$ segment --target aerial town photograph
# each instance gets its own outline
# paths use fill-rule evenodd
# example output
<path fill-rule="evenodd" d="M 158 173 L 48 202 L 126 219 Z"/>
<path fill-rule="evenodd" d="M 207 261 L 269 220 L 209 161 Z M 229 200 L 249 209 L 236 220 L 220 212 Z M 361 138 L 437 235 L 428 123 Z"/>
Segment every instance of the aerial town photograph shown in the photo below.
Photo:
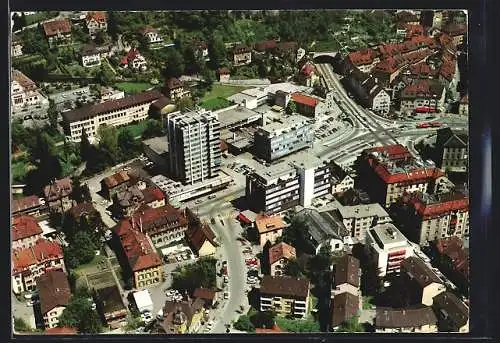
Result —
<path fill-rule="evenodd" d="M 469 256 L 467 10 L 379 10 L 125 11 L 11 12 L 11 118 L 11 277 L 12 331 L 15 335 L 125 334 L 130 335 L 330 333 L 469 333 Z"/>

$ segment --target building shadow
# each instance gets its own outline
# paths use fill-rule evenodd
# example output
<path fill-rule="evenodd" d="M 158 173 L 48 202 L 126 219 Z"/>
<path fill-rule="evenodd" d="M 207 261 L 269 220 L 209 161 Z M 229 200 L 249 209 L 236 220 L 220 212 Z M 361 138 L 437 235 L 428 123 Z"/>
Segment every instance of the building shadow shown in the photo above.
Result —
<path fill-rule="evenodd" d="M 248 301 L 250 306 L 256 309 L 260 309 L 260 293 L 259 289 L 255 288 L 251 287 L 253 288 L 248 292 L 247 298 L 248 296 Z"/>

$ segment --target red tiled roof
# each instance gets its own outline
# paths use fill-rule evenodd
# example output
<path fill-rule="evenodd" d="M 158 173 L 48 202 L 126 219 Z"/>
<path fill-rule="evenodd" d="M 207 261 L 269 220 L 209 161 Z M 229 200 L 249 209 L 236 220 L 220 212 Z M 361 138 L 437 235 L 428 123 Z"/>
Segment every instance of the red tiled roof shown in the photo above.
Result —
<path fill-rule="evenodd" d="M 421 79 L 420 80 L 416 80 L 406 87 L 404 89 L 402 93 L 402 98 L 414 98 L 418 97 L 431 98 L 440 97 L 443 91 L 443 86 L 435 80 Z"/>
<path fill-rule="evenodd" d="M 405 195 L 405 199 L 410 202 L 417 212 L 420 215 L 425 217 L 438 215 L 452 211 L 463 210 L 468 210 L 469 204 L 468 197 L 460 193 L 449 193 L 437 194 L 433 200 L 426 200 L 421 193 L 415 192 L 410 194 Z"/>
<path fill-rule="evenodd" d="M 394 160 L 400 159 L 409 158 L 412 156 L 408 149 L 402 145 L 400 144 L 393 144 L 395 145 L 390 145 L 386 146 L 378 147 L 371 148 L 366 150 L 366 152 L 377 152 L 382 153 L 388 157 L 389 159 Z"/>
<path fill-rule="evenodd" d="M 142 56 L 141 55 L 137 48 L 131 48 L 128 52 L 122 59 L 120 63 L 123 65 L 123 64 L 127 64 L 131 62 L 135 59 Z"/>
<path fill-rule="evenodd" d="M 62 271 L 49 271 L 36 279 L 36 284 L 40 300 L 41 313 L 45 315 L 48 312 L 59 306 L 66 306 L 69 302 L 71 298 L 71 294 L 70 287 L 66 273 Z"/>
<path fill-rule="evenodd" d="M 269 249 L 269 261 L 270 265 L 274 264 L 277 261 L 283 258 L 287 259 L 288 260 L 296 258 L 296 249 L 288 244 L 283 242 L 280 243 L 273 246 Z"/>
<path fill-rule="evenodd" d="M 226 67 L 223 67 L 218 69 L 218 74 L 221 75 L 226 75 L 230 74 L 230 70 Z"/>
<path fill-rule="evenodd" d="M 73 335 L 77 334 L 77 330 L 76 328 L 64 327 L 55 327 L 53 328 L 45 329 L 44 334 L 53 335 Z"/>
<path fill-rule="evenodd" d="M 224 152 L 228 150 L 228 146 L 226 142 L 224 140 L 220 140 L 220 147 L 222 152 Z"/>
<path fill-rule="evenodd" d="M 94 20 L 100 23 L 106 22 L 106 13 L 102 11 L 96 11 L 94 12 L 88 12 L 86 19 L 88 21 Z"/>
<path fill-rule="evenodd" d="M 456 65 L 455 61 L 444 60 L 439 70 L 439 75 L 443 77 L 447 80 L 450 81 L 454 76 L 456 72 Z"/>
<path fill-rule="evenodd" d="M 285 222 L 280 216 L 276 215 L 272 216 L 260 216 L 256 218 L 255 223 L 256 227 L 260 234 L 262 234 L 273 231 L 283 229 L 287 226 Z"/>
<path fill-rule="evenodd" d="M 42 24 L 45 34 L 47 37 L 57 35 L 59 32 L 64 33 L 71 33 L 71 25 L 69 19 L 61 19 L 59 20 L 47 21 Z"/>
<path fill-rule="evenodd" d="M 204 300 L 208 300 L 212 301 L 214 300 L 216 295 L 216 291 L 215 290 L 201 287 L 202 288 L 196 288 L 193 294 L 193 297 L 196 298 L 200 298 Z"/>
<path fill-rule="evenodd" d="M 165 87 L 169 90 L 180 88 L 184 87 L 183 86 L 183 84 L 179 79 L 175 78 L 169 78 L 165 83 Z"/>
<path fill-rule="evenodd" d="M 240 54 L 244 53 L 251 52 L 251 48 L 249 46 L 245 45 L 238 45 L 233 48 L 233 54 Z"/>
<path fill-rule="evenodd" d="M 299 93 L 293 93 L 292 96 L 293 101 L 297 102 L 295 103 L 302 104 L 308 106 L 315 107 L 319 102 L 319 100 L 315 98 Z"/>
<path fill-rule="evenodd" d="M 34 81 L 33 81 L 20 71 L 16 70 L 12 70 L 12 80 L 18 82 L 24 89 L 29 90 L 33 90 L 37 88 L 37 87 Z"/>
<path fill-rule="evenodd" d="M 423 35 L 424 33 L 424 29 L 422 25 L 406 24 L 404 26 L 406 30 L 406 37 L 407 39 L 411 38 L 415 36 Z"/>
<path fill-rule="evenodd" d="M 121 171 L 114 174 L 103 179 L 101 182 L 109 189 L 113 188 L 126 182 L 130 181 L 130 177 L 127 172 L 123 171 Z"/>
<path fill-rule="evenodd" d="M 415 76 L 422 77 L 432 76 L 436 74 L 437 69 L 432 69 L 430 65 L 425 62 L 419 62 L 421 63 L 414 64 L 410 66 L 409 71 L 410 69 L 410 74 Z"/>
<path fill-rule="evenodd" d="M 143 35 L 145 35 L 147 33 L 153 32 L 151 33 L 157 32 L 157 29 L 153 28 L 153 27 L 149 25 L 144 27 L 143 27 L 139 29 L 139 33 Z"/>
<path fill-rule="evenodd" d="M 451 36 L 456 36 L 463 35 L 467 33 L 467 26 L 464 24 L 456 24 L 452 23 L 443 27 L 441 31 L 446 33 Z"/>
<path fill-rule="evenodd" d="M 282 333 L 282 332 L 278 325 L 276 325 L 271 329 L 261 328 L 257 328 L 255 329 L 255 333 L 260 334 L 275 334 Z"/>
<path fill-rule="evenodd" d="M 54 201 L 70 195 L 72 192 L 72 180 L 69 178 L 63 178 L 65 179 L 55 180 L 54 184 L 46 185 L 44 188 L 44 195 L 47 201 Z"/>
<path fill-rule="evenodd" d="M 461 271 L 466 278 L 469 279 L 469 259 L 467 251 L 464 249 L 462 240 L 455 236 L 447 238 L 440 239 L 436 242 L 436 246 L 439 253 L 449 256 L 452 261 L 455 270 Z"/>
<path fill-rule="evenodd" d="M 254 49 L 261 52 L 268 50 L 272 50 L 272 49 L 276 48 L 277 44 L 278 43 L 274 40 L 268 40 L 264 41 L 258 42 L 254 44 Z"/>
<path fill-rule="evenodd" d="M 21 272 L 30 266 L 36 264 L 42 263 L 47 260 L 58 259 L 63 258 L 63 252 L 62 248 L 60 244 L 43 239 L 39 239 L 34 246 L 26 249 L 22 249 L 16 250 L 12 252 L 12 271 L 14 275 Z"/>
<path fill-rule="evenodd" d="M 119 225 L 114 228 L 115 233 L 120 237 L 120 241 L 127 257 L 132 270 L 135 272 L 145 269 L 156 267 L 162 264 L 161 258 L 156 252 L 155 248 L 151 244 L 146 235 L 126 225 Z M 120 223 L 126 222 L 125 220 Z"/>
<path fill-rule="evenodd" d="M 20 216 L 16 216 L 13 218 L 12 231 L 12 240 L 15 241 L 24 239 L 33 236 L 38 235 L 43 233 L 43 231 L 36 220 L 33 216 L 22 215 Z"/>
<path fill-rule="evenodd" d="M 41 206 L 40 200 L 38 196 L 34 195 L 31 196 L 25 197 L 24 197 L 20 199 L 14 199 L 12 203 L 12 211 L 14 215 L 18 212 L 22 212 L 22 211 Z"/>
<path fill-rule="evenodd" d="M 281 51 L 286 51 L 293 52 L 297 50 L 299 46 L 298 42 L 294 41 L 288 41 L 290 42 L 286 42 L 278 43 L 276 46 L 276 50 Z"/>
<path fill-rule="evenodd" d="M 314 65 L 310 63 L 305 63 L 301 70 L 301 72 L 302 74 L 308 77 L 316 71 L 316 69 Z"/>
<path fill-rule="evenodd" d="M 215 240 L 215 235 L 211 229 L 208 225 L 202 225 L 198 227 L 193 226 L 186 231 L 186 238 L 194 249 L 198 252 L 206 241 L 209 241 L 213 246 L 217 246 Z"/>
<path fill-rule="evenodd" d="M 460 104 L 468 104 L 468 94 L 467 94 L 463 96 L 460 101 Z"/>
<path fill-rule="evenodd" d="M 79 218 L 83 215 L 88 215 L 92 213 L 96 213 L 97 211 L 94 207 L 92 203 L 81 203 L 72 207 L 69 211 L 70 215 L 75 219 Z"/>
<path fill-rule="evenodd" d="M 372 49 L 365 48 L 358 51 L 353 52 L 349 53 L 347 58 L 348 58 L 353 65 L 357 66 L 362 65 L 371 64 L 373 61 L 378 55 L 376 51 Z"/>
<path fill-rule="evenodd" d="M 164 194 L 159 188 L 154 187 L 145 188 L 142 192 L 144 196 L 144 200 L 146 204 L 150 203 L 154 201 L 161 201 L 165 199 L 165 195 Z"/>

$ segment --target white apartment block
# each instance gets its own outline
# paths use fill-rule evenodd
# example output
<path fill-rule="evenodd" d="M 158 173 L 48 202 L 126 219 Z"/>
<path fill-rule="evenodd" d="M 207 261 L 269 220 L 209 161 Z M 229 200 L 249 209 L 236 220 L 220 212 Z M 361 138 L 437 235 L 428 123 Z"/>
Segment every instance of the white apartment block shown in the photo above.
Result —
<path fill-rule="evenodd" d="M 96 142 L 98 129 L 100 125 L 106 125 L 118 127 L 130 124 L 135 121 L 142 121 L 147 119 L 150 105 L 163 96 L 159 91 L 153 90 L 129 96 L 118 100 L 110 100 L 105 102 L 83 106 L 83 107 L 63 113 L 63 125 L 66 137 L 69 141 L 76 142 L 80 142 L 83 130 L 84 130 L 90 142 Z"/>
<path fill-rule="evenodd" d="M 413 246 L 403 234 L 391 223 L 387 223 L 378 225 L 367 231 L 365 248 L 368 254 L 376 264 L 379 271 L 379 276 L 383 277 L 391 273 L 398 273 L 401 269 L 401 265 L 405 258 L 413 256 L 414 252 Z"/>
<path fill-rule="evenodd" d="M 338 208 L 338 211 L 341 219 L 344 225 L 349 232 L 351 237 L 356 239 L 360 242 L 365 242 L 366 232 L 372 227 L 378 224 L 384 224 L 392 221 L 389 215 L 381 205 L 377 203 L 372 203 L 374 204 L 349 206 L 342 206 Z"/>
<path fill-rule="evenodd" d="M 202 109 L 184 113 L 176 112 L 169 114 L 167 118 L 167 133 L 168 139 L 170 172 L 174 178 L 185 184 L 194 184 L 198 182 L 203 182 L 219 175 L 221 161 L 220 132 L 220 123 L 216 113 Z"/>
<path fill-rule="evenodd" d="M 374 111 L 385 115 L 389 113 L 390 107 L 391 99 L 388 93 L 384 90 L 380 88 L 377 92 L 372 95 L 371 96 L 371 109 Z"/>
<path fill-rule="evenodd" d="M 20 71 L 14 70 L 12 71 L 11 92 L 11 103 L 13 111 L 18 111 L 22 109 L 39 105 L 44 104 L 48 104 L 48 100 L 38 91 L 38 88 L 35 83 L 22 73 Z"/>
<path fill-rule="evenodd" d="M 297 154 L 293 163 L 297 170 L 297 173 L 299 177 L 300 189 L 300 205 L 304 207 L 310 207 L 313 199 L 330 193 L 331 183 L 329 168 L 328 164 L 311 154 L 305 152 Z"/>

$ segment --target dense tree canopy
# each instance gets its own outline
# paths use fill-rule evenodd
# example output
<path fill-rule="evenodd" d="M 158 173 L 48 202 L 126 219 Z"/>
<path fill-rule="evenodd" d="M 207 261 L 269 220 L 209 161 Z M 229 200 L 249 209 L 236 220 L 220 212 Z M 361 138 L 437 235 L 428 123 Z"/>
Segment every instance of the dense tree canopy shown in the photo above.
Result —
<path fill-rule="evenodd" d="M 162 124 L 160 120 L 157 120 L 151 119 L 147 121 L 145 130 L 143 131 L 142 138 L 144 139 L 161 136 L 164 134 Z"/>
<path fill-rule="evenodd" d="M 216 287 L 216 259 L 211 257 L 206 258 L 201 258 L 194 263 L 178 267 L 173 273 L 172 288 L 176 289 L 182 292 L 187 291 L 190 295 L 197 287 L 212 288 Z"/>
<path fill-rule="evenodd" d="M 59 318 L 59 326 L 76 327 L 79 333 L 90 334 L 96 334 L 102 332 L 102 328 L 101 321 L 97 312 L 92 309 L 92 300 L 90 292 L 85 289 L 78 289 L 73 295 L 70 301 Z"/>

